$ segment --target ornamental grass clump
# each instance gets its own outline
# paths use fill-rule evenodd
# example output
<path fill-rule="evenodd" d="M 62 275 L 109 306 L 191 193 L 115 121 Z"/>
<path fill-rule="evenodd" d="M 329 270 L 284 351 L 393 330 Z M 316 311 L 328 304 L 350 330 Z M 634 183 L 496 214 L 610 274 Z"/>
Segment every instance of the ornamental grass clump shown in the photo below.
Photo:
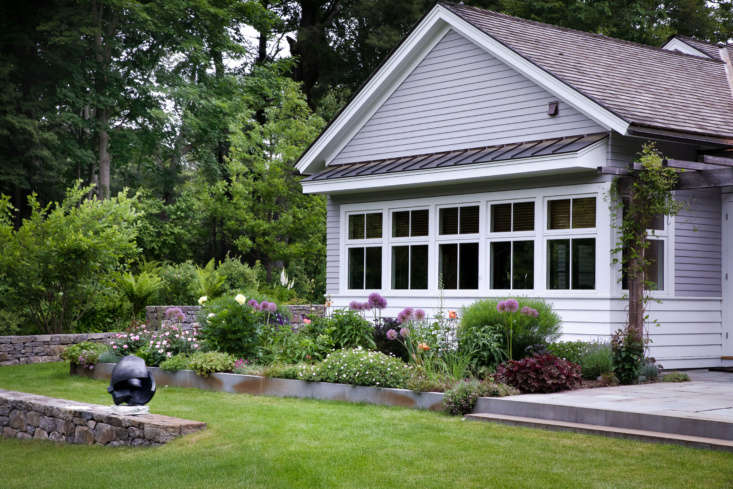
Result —
<path fill-rule="evenodd" d="M 318 380 L 329 382 L 368 386 L 403 388 L 407 385 L 411 370 L 409 366 L 397 358 L 386 355 L 380 352 L 365 350 L 361 348 L 355 348 L 336 351 L 328 355 L 324 361 L 318 366 L 317 373 Z"/>
<path fill-rule="evenodd" d="M 497 366 L 496 378 L 501 381 L 517 388 L 522 392 L 531 393 L 548 393 L 574 389 L 581 385 L 581 371 L 579 365 L 546 353 L 538 354 L 518 360 L 510 360 Z"/>

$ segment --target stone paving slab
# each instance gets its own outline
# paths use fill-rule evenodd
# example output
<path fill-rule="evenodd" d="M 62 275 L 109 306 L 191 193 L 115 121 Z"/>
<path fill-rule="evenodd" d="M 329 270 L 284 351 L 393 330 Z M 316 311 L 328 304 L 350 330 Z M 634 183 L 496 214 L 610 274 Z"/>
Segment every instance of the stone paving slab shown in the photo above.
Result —
<path fill-rule="evenodd" d="M 693 382 L 659 383 L 576 390 L 551 394 L 527 394 L 507 397 L 503 400 L 554 405 L 580 407 L 607 410 L 671 416 L 690 419 L 703 419 L 733 423 L 733 386 L 720 382 Z"/>

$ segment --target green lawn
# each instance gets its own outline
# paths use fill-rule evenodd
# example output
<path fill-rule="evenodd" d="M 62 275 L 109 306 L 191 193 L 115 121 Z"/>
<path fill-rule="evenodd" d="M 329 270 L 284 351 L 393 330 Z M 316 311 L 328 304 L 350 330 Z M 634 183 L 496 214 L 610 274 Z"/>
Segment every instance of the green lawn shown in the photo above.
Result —
<path fill-rule="evenodd" d="M 733 454 L 680 447 L 466 421 L 438 413 L 332 402 L 260 397 L 161 387 L 150 405 L 153 412 L 208 422 L 207 430 L 156 448 L 113 448 L 61 445 L 45 442 L 0 439 L 0 488 L 48 488 L 224 488 L 454 488 L 733 488 Z M 69 377 L 65 364 L 44 364 L 27 366 L 0 367 L 0 387 L 88 402 L 111 403 L 103 382 Z"/>

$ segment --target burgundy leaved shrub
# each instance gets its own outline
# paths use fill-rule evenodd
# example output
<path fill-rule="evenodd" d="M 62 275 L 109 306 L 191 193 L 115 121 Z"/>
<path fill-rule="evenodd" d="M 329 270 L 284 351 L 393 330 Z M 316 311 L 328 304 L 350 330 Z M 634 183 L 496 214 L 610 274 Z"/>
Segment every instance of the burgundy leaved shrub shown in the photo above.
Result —
<path fill-rule="evenodd" d="M 496 377 L 501 381 L 517 388 L 522 392 L 533 393 L 547 393 L 573 389 L 579 386 L 581 382 L 581 369 L 579 365 L 547 353 L 535 355 L 518 360 L 511 360 L 498 365 L 496 373 Z"/>

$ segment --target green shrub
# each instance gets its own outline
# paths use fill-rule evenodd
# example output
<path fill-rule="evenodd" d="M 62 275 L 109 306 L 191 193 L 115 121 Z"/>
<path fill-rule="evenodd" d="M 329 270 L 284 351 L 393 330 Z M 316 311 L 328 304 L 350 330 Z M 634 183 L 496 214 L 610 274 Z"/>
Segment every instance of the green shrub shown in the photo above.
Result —
<path fill-rule="evenodd" d="M 234 291 L 245 292 L 245 293 L 258 290 L 259 286 L 257 270 L 242 262 L 238 258 L 234 258 L 227 256 L 224 261 L 220 262 L 217 271 L 220 276 L 224 278 L 225 286 L 230 292 Z"/>
<path fill-rule="evenodd" d="M 266 313 L 259 311 L 247 304 L 240 304 L 232 296 L 226 296 L 214 299 L 209 299 L 199 314 L 200 334 L 210 349 L 225 352 L 245 358 L 252 359 L 257 357 L 260 344 L 260 334 Z"/>
<path fill-rule="evenodd" d="M 481 395 L 483 389 L 480 382 L 476 380 L 464 380 L 459 382 L 452 388 L 445 392 L 443 400 L 444 407 L 447 412 L 454 415 L 464 415 L 472 412 L 478 399 Z"/>
<path fill-rule="evenodd" d="M 163 283 L 158 295 L 158 303 L 165 305 L 191 305 L 195 304 L 199 297 L 193 289 L 196 279 L 196 267 L 189 262 L 185 262 L 177 264 L 168 264 L 163 266 L 159 269 L 158 273 Z"/>
<path fill-rule="evenodd" d="M 613 353 L 613 370 L 620 383 L 625 385 L 637 383 L 640 371 L 643 364 L 644 356 L 644 346 L 642 341 L 626 331 L 618 330 L 613 334 L 611 345 Z"/>
<path fill-rule="evenodd" d="M 298 379 L 302 364 L 281 364 L 277 363 L 266 366 L 262 371 L 263 376 L 275 378 L 294 379 Z"/>
<path fill-rule="evenodd" d="M 318 321 L 325 321 L 327 325 L 333 328 L 332 336 L 336 347 L 341 349 L 362 347 L 363 348 L 377 348 L 374 339 L 374 328 L 372 324 L 355 311 L 347 310 L 338 310 L 333 312 L 330 318 L 324 318 Z"/>
<path fill-rule="evenodd" d="M 454 378 L 448 374 L 437 372 L 430 372 L 421 366 L 413 366 L 411 370 L 410 376 L 406 384 L 406 388 L 419 392 L 444 392 L 452 387 L 457 382 Z"/>
<path fill-rule="evenodd" d="M 640 380 L 652 381 L 653 382 L 657 380 L 659 376 L 659 367 L 655 363 L 651 362 L 649 363 L 645 363 L 640 370 Z"/>
<path fill-rule="evenodd" d="M 112 350 L 108 350 L 99 355 L 96 363 L 118 363 L 122 357 L 115 352 L 111 351 Z"/>
<path fill-rule="evenodd" d="M 22 310 L 27 321 L 22 334 L 71 332 L 80 318 L 96 304 L 92 299 L 110 285 L 110 277 L 136 255 L 136 213 L 133 207 L 133 200 L 122 193 L 108 199 L 89 198 L 92 188 L 76 185 L 68 190 L 63 201 L 42 206 L 33 194 L 28 197 L 29 214 L 17 229 L 12 222 L 13 209 L 7 197 L 0 197 L 0 290 L 0 310 Z"/>
<path fill-rule="evenodd" d="M 410 376 L 411 368 L 399 359 L 379 352 L 356 348 L 336 351 L 328 355 L 324 361 L 317 367 L 318 378 L 322 381 L 357 385 L 404 388 Z"/>
<path fill-rule="evenodd" d="M 108 350 L 107 346 L 103 344 L 90 342 L 83 342 L 67 347 L 61 354 L 62 359 L 69 362 L 74 365 L 92 368 L 98 361 L 100 355 Z"/>
<path fill-rule="evenodd" d="M 231 355 L 223 352 L 213 351 L 207 352 L 198 352 L 193 354 L 189 360 L 189 368 L 199 375 L 205 377 L 212 373 L 221 372 L 231 372 L 235 364 L 235 358 Z"/>
<path fill-rule="evenodd" d="M 503 397 L 508 396 L 517 395 L 521 393 L 519 390 L 512 386 L 500 382 L 492 381 L 485 381 L 481 383 L 482 388 L 481 397 Z"/>
<path fill-rule="evenodd" d="M 683 372 L 670 372 L 662 376 L 662 382 L 683 382 L 690 381 L 690 378 L 688 374 Z"/>
<path fill-rule="evenodd" d="M 608 373 L 613 372 L 613 353 L 610 345 L 605 343 L 588 343 L 578 362 L 581 367 L 581 374 L 584 379 L 596 380 L 599 376 Z"/>
<path fill-rule="evenodd" d="M 529 346 L 547 343 L 553 341 L 559 336 L 560 324 L 560 319 L 546 302 L 538 299 L 518 298 L 519 308 L 528 307 L 534 309 L 539 313 L 537 317 L 519 314 L 514 315 L 512 341 L 512 349 L 516 356 L 522 355 Z M 484 299 L 474 303 L 463 310 L 458 331 L 458 338 L 470 338 L 475 336 L 487 338 L 489 333 L 479 334 L 475 330 L 483 329 L 487 326 L 496 326 L 495 331 L 509 331 L 509 314 L 497 311 L 497 306 L 501 299 Z M 504 337 L 502 344 L 506 350 L 506 341 Z"/>
<path fill-rule="evenodd" d="M 505 337 L 499 326 L 486 324 L 481 326 L 459 328 L 458 335 L 458 350 L 470 356 L 471 371 L 476 372 L 482 368 L 493 368 L 506 359 L 505 342 Z"/>
<path fill-rule="evenodd" d="M 547 351 L 558 357 L 563 358 L 571 362 L 580 364 L 581 357 L 586 353 L 589 343 L 582 341 L 563 341 L 547 344 Z"/>
<path fill-rule="evenodd" d="M 160 363 L 160 368 L 167 371 L 173 372 L 190 369 L 191 359 L 191 355 L 183 353 L 175 355 Z"/>

